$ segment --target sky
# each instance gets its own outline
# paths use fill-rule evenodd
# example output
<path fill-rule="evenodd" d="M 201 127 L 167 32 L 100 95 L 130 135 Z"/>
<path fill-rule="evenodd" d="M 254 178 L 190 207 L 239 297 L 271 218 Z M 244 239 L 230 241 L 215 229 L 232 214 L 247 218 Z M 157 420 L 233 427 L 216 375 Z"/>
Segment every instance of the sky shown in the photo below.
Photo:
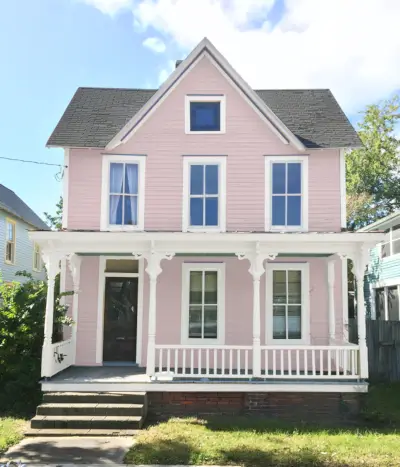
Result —
<path fill-rule="evenodd" d="M 0 26 L 0 99 L 2 110 L 0 117 L 0 182 L 13 190 L 40 215 L 45 211 L 54 212 L 62 187 L 60 167 L 6 161 L 1 157 L 59 164 L 63 164 L 63 150 L 46 148 L 46 142 L 78 86 L 156 88 L 173 70 L 175 60 L 183 58 L 206 35 L 253 88 L 330 88 L 352 122 L 356 124 L 365 106 L 390 97 L 400 89 L 400 0 L 16 0 L 1 3 Z"/>

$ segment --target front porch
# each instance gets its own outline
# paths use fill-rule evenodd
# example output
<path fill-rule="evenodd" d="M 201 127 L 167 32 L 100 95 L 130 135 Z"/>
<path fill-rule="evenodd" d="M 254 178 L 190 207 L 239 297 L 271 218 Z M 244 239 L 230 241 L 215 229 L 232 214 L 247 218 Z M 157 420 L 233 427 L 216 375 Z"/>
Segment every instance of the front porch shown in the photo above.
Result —
<path fill-rule="evenodd" d="M 368 259 L 368 248 L 374 244 L 380 234 L 321 233 L 205 234 L 196 233 L 68 232 L 33 232 L 31 237 L 41 245 L 49 279 L 42 364 L 42 391 L 82 391 L 217 392 L 363 392 L 367 391 L 368 366 L 366 345 L 362 278 Z M 117 258 L 127 257 L 139 263 L 138 272 L 130 275 L 138 278 L 138 307 L 135 361 L 139 366 L 106 366 L 103 347 L 104 327 L 104 282 L 107 275 L 106 258 Z M 54 282 L 61 263 L 68 264 L 75 293 L 70 308 L 74 324 L 70 338 L 62 342 L 52 343 Z M 185 290 L 185 270 L 197 271 L 199 264 L 204 271 L 224 270 L 224 277 L 218 275 L 218 298 L 207 302 L 202 294 L 201 305 L 192 305 Z M 359 345 L 347 342 L 346 279 L 348 258 L 352 259 L 358 283 L 359 313 L 358 323 Z M 289 293 L 290 272 L 286 272 L 285 290 L 275 294 L 271 271 L 295 271 L 302 280 L 298 290 Z M 203 317 L 199 324 L 188 317 L 190 307 L 202 309 Z M 209 319 L 206 328 L 204 313 L 209 306 L 218 317 Z M 111 278 L 127 277 L 127 273 L 111 272 Z M 97 280 L 97 288 L 94 293 L 92 285 Z M 205 338 L 212 335 L 209 345 Z M 210 297 L 217 296 L 213 288 Z"/>

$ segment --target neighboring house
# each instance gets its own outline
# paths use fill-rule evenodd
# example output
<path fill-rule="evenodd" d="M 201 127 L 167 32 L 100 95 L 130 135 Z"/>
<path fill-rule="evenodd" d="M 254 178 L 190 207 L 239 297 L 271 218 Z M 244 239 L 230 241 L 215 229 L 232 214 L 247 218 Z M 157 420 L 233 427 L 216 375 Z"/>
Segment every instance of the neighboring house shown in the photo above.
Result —
<path fill-rule="evenodd" d="M 383 218 L 364 228 L 359 230 L 359 232 L 366 232 L 380 230 L 385 232 L 384 240 L 370 250 L 370 260 L 366 277 L 366 288 L 365 293 L 367 305 L 371 319 L 390 320 L 398 321 L 400 318 L 399 297 L 400 287 L 400 212 L 395 212 Z"/>
<path fill-rule="evenodd" d="M 70 339 L 52 344 L 53 288 L 48 289 L 42 369 L 42 391 L 58 393 L 48 401 L 75 399 L 60 392 L 140 392 L 147 395 L 150 410 L 154 413 L 270 410 L 271 406 L 293 411 L 296 403 L 310 412 L 339 411 L 340 402 L 367 390 L 368 366 L 364 312 L 360 306 L 358 346 L 347 343 L 347 258 L 354 260 L 356 276 L 362 279 L 356 295 L 363 296 L 362 280 L 368 259 L 368 249 L 382 239 L 381 233 L 346 233 L 344 149 L 361 146 L 360 139 L 329 90 L 253 90 L 206 38 L 176 68 L 159 90 L 79 88 L 50 138 L 47 146 L 65 148 L 64 231 L 32 232 L 30 237 L 42 247 L 51 285 L 61 263 L 64 288 L 76 290 L 70 309 L 75 322 Z M 43 418 L 41 408 L 31 426 L 44 428 L 54 426 L 51 417 Z M 284 393 L 270 405 L 268 399 L 274 391 Z M 90 426 L 104 429 L 105 421 L 95 419 Z M 329 392 L 329 403 L 318 403 Z M 242 394 L 238 400 L 231 393 Z"/>
<path fill-rule="evenodd" d="M 2 281 L 15 281 L 22 282 L 27 279 L 22 276 L 16 276 L 16 272 L 25 270 L 33 275 L 34 278 L 44 280 L 46 276 L 42 261 L 39 243 L 29 239 L 28 230 L 49 230 L 48 226 L 30 209 L 28 205 L 11 190 L 0 184 L 0 273 Z"/>

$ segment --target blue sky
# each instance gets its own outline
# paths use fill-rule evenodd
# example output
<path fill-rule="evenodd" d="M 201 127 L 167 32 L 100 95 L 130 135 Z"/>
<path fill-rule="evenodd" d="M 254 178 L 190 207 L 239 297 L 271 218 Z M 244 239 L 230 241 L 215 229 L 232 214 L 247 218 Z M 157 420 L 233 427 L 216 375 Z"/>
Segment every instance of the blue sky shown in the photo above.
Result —
<path fill-rule="evenodd" d="M 367 103 L 386 97 L 400 87 L 398 62 L 392 59 L 399 48 L 398 34 L 384 40 L 391 48 L 379 70 L 368 62 L 370 43 L 346 48 L 346 19 L 342 25 L 341 34 L 320 52 L 317 44 L 328 38 L 329 32 L 337 29 L 336 14 L 343 19 L 343 12 L 334 10 L 324 13 L 316 2 L 310 11 L 309 0 L 296 0 L 296 10 L 291 0 L 230 0 L 190 0 L 136 0 L 20 0 L 2 3 L 0 21 L 0 55 L 3 65 L 0 80 L 2 111 L 0 115 L 0 156 L 62 164 L 62 150 L 45 148 L 46 141 L 78 86 L 137 87 L 157 87 L 161 79 L 169 73 L 175 60 L 183 57 L 206 34 L 254 87 L 331 87 L 351 118 Z M 40 215 L 45 211 L 52 212 L 61 192 L 62 182 L 55 180 L 58 168 L 0 160 L 0 182 L 12 189 Z M 380 23 L 374 10 L 369 13 L 376 18 L 361 18 L 364 25 Z M 156 51 L 142 44 L 150 38 L 162 46 Z M 394 11 L 383 12 L 386 29 Z M 350 16 L 348 26 L 349 38 L 356 27 Z M 359 40 L 365 43 L 364 30 L 359 30 Z M 261 67 L 259 58 L 265 55 L 265 66 Z M 301 40 L 305 44 L 299 52 L 296 48 Z M 326 6 L 337 1 L 326 0 Z M 393 71 L 388 65 L 393 62 Z M 346 7 L 348 15 L 352 12 Z"/>

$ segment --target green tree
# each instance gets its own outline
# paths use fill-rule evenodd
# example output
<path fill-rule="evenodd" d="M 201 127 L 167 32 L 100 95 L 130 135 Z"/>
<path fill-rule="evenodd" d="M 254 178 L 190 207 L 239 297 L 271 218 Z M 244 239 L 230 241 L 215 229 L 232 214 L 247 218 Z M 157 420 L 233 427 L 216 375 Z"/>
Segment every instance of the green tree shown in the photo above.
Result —
<path fill-rule="evenodd" d="M 56 212 L 54 216 L 46 212 L 44 213 L 46 220 L 46 221 L 50 228 L 54 230 L 61 230 L 62 228 L 63 205 L 63 199 L 61 195 L 60 198 L 57 204 L 56 205 Z"/>
<path fill-rule="evenodd" d="M 398 96 L 378 104 L 369 105 L 363 113 L 363 119 L 359 125 L 358 133 L 363 144 L 362 148 L 353 150 L 346 156 L 346 166 L 348 221 L 348 228 L 352 230 L 356 229 L 375 221 L 400 208 L 399 152 L 400 142 L 395 136 L 394 132 L 396 123 L 400 116 L 399 111 L 399 98 Z"/>

